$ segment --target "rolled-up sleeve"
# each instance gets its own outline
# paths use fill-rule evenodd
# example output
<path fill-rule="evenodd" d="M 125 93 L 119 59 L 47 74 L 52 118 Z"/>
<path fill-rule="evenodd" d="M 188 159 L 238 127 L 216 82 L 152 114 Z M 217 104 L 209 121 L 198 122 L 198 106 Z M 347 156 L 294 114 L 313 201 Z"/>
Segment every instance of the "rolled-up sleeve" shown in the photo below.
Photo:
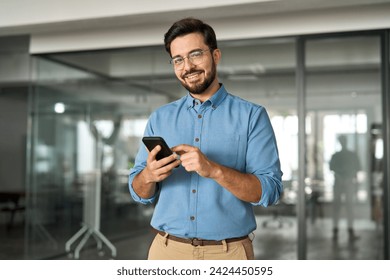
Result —
<path fill-rule="evenodd" d="M 155 201 L 157 196 L 156 191 L 155 195 L 150 198 L 146 199 L 142 198 L 135 192 L 132 184 L 136 175 L 138 175 L 143 169 L 144 168 L 140 169 L 135 167 L 131 169 L 129 176 L 129 184 L 128 182 L 129 189 L 131 196 L 134 200 L 135 201 L 144 204 L 151 204 Z"/>
<path fill-rule="evenodd" d="M 140 147 L 135 160 L 135 164 L 134 166 L 130 171 L 128 183 L 129 190 L 132 198 L 137 202 L 144 204 L 150 204 L 152 203 L 156 200 L 158 192 L 157 190 L 154 195 L 150 198 L 146 199 L 142 198 L 134 191 L 133 184 L 134 179 L 146 166 L 146 160 L 148 156 L 148 153 L 146 149 L 143 145 L 140 145 Z M 145 130 L 144 135 L 152 135 L 153 132 L 150 125 L 150 120 L 149 120 Z"/>
<path fill-rule="evenodd" d="M 260 205 L 265 207 L 277 203 L 283 190 L 282 181 L 282 172 L 280 168 L 280 164 L 276 140 L 272 126 L 268 115 L 264 107 L 259 107 L 251 120 L 250 128 L 248 137 L 247 164 L 247 172 L 256 176 L 261 183 L 262 189 L 262 195 L 260 199 L 257 203 L 251 203 L 254 205 Z"/>

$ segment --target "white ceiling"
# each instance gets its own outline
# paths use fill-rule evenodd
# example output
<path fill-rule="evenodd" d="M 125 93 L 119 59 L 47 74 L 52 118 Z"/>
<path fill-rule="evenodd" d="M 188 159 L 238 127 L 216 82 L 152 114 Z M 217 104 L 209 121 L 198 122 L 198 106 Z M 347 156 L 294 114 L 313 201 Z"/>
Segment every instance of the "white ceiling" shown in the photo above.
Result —
<path fill-rule="evenodd" d="M 123 27 L 129 27 L 170 23 L 174 20 L 188 16 L 199 17 L 206 20 L 226 19 L 259 15 L 267 15 L 286 14 L 299 11 L 299 12 L 323 10 L 329 10 L 348 7 L 349 8 L 388 4 L 390 0 L 267 0 L 211 0 L 186 1 L 124 0 L 101 1 L 97 0 L 69 0 L 65 1 L 59 0 L 35 0 L 31 6 L 31 1 L 15 0 L 1 0 L 0 5 L 0 35 L 49 33 L 54 32 L 63 32 L 73 30 L 89 30 L 102 28 Z"/>

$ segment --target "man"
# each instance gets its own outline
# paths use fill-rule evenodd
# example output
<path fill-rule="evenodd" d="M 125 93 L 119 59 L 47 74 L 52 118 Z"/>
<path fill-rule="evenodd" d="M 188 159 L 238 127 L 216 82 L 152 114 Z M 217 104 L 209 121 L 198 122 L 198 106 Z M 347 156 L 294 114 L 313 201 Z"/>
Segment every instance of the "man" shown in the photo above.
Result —
<path fill-rule="evenodd" d="M 361 170 L 359 158 L 355 152 L 348 150 L 347 145 L 347 139 L 345 135 L 339 135 L 338 140 L 341 146 L 341 150 L 332 155 L 330 163 L 330 170 L 334 171 L 335 179 L 334 185 L 333 212 L 333 238 L 336 242 L 338 238 L 338 232 L 340 210 L 342 202 L 341 202 L 343 194 L 345 195 L 347 222 L 349 240 L 353 241 L 358 238 L 355 234 L 353 227 L 354 213 L 354 200 L 356 193 L 356 184 L 357 172 Z"/>
<path fill-rule="evenodd" d="M 187 95 L 176 101 L 161 107 L 150 116 L 145 132 L 146 136 L 163 136 L 175 154 L 157 161 L 156 155 L 162 147 L 158 146 L 149 152 L 143 148 L 139 150 L 134 167 L 129 175 L 129 186 L 132 197 L 137 201 L 145 204 L 157 202 L 151 223 L 157 234 L 149 250 L 148 259 L 254 259 L 252 242 L 248 236 L 256 227 L 253 206 L 258 205 L 266 206 L 277 202 L 282 191 L 280 163 L 274 134 L 268 115 L 263 107 L 250 103 L 228 93 L 217 77 L 217 66 L 221 58 L 221 52 L 218 48 L 214 31 L 210 26 L 197 19 L 187 18 L 174 23 L 165 35 L 165 47 L 170 56 L 176 76 L 188 91 Z"/>

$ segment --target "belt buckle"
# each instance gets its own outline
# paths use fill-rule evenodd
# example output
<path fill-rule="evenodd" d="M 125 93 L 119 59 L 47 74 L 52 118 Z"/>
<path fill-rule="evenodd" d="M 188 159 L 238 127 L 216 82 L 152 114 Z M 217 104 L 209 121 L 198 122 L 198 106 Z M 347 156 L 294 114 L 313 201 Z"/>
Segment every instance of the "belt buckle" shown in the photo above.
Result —
<path fill-rule="evenodd" d="M 197 238 L 192 238 L 191 241 L 191 245 L 194 246 L 203 246 L 203 240 L 201 240 Z"/>

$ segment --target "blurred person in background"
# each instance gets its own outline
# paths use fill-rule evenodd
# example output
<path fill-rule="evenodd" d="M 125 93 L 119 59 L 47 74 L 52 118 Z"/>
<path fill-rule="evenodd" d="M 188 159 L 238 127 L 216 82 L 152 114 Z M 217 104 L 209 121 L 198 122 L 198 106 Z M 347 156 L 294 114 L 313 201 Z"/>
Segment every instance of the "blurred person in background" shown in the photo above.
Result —
<path fill-rule="evenodd" d="M 354 240 L 358 238 L 355 234 L 353 225 L 354 219 L 354 202 L 357 190 L 357 172 L 361 170 L 359 158 L 356 153 L 347 149 L 347 139 L 345 135 L 340 135 L 338 139 L 341 146 L 341 150 L 332 155 L 330 163 L 330 168 L 334 173 L 335 179 L 334 183 L 333 214 L 333 238 L 336 242 L 337 238 L 338 240 L 340 212 L 342 204 L 342 199 L 344 196 L 347 221 L 348 234 L 350 240 Z"/>

